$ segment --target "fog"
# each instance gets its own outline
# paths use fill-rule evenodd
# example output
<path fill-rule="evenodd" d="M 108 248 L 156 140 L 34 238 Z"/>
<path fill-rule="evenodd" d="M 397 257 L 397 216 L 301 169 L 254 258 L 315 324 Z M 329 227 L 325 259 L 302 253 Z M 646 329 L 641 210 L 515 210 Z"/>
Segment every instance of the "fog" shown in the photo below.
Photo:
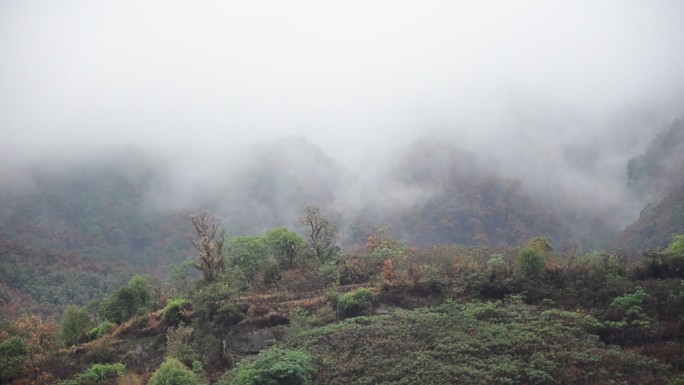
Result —
<path fill-rule="evenodd" d="M 491 1 L 477 2 L 421 1 L 324 2 L 316 1 L 189 2 L 173 1 L 26 1 L 0 1 L 0 176 L 7 182 L 24 166 L 65 159 L 73 163 L 123 146 L 151 154 L 164 166 L 165 184 L 149 195 L 159 207 L 190 206 L 224 195 L 224 215 L 239 215 L 230 205 L 259 211 L 281 206 L 280 221 L 290 223 L 299 208 L 292 200 L 333 208 L 335 212 L 367 210 L 371 205 L 408 206 L 425 199 L 432 192 L 389 178 L 416 140 L 447 144 L 476 157 L 479 166 L 504 177 L 521 180 L 524 191 L 561 213 L 575 211 L 582 222 L 592 212 L 617 229 L 633 220 L 644 202 L 626 193 L 626 161 L 642 152 L 651 139 L 684 113 L 684 4 L 680 1 Z M 249 174 L 268 167 L 291 170 L 257 198 L 241 183 Z M 306 191 L 286 191 L 294 179 L 298 188 L 312 182 Z M 262 199 L 270 202 L 243 206 L 241 201 Z"/>

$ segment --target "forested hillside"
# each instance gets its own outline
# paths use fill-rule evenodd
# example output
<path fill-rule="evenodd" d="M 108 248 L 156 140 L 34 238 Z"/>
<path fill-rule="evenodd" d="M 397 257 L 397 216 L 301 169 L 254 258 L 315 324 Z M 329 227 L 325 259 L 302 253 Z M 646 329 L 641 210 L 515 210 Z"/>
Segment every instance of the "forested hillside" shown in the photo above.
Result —
<path fill-rule="evenodd" d="M 0 324 L 0 382 L 11 384 L 60 384 L 64 385 L 109 384 L 294 384 L 387 383 L 560 384 L 571 383 L 676 384 L 683 379 L 684 299 L 684 235 L 675 238 L 667 249 L 649 254 L 644 260 L 634 264 L 615 254 L 598 252 L 559 254 L 544 237 L 536 237 L 520 247 L 497 248 L 457 246 L 410 247 L 384 230 L 371 235 L 362 251 L 341 251 L 335 243 L 337 229 L 318 208 L 310 208 L 300 219 L 310 229 L 303 238 L 283 227 L 250 236 L 222 238 L 219 223 L 206 214 L 193 216 L 195 256 L 190 264 L 200 275 L 178 274 L 169 286 L 161 286 L 148 277 L 136 276 L 88 307 L 69 306 L 58 322 L 27 315 Z"/>
<path fill-rule="evenodd" d="M 664 167 L 679 159 L 675 153 L 646 162 L 660 142 L 672 144 L 679 129 L 660 135 L 645 154 L 630 163 L 631 187 L 636 193 L 659 197 L 623 235 L 620 248 L 633 254 L 583 249 L 568 219 L 524 192 L 523 181 L 507 178 L 483 158 L 443 143 L 420 141 L 406 148 L 384 172 L 371 174 L 383 184 L 379 190 L 367 190 L 369 200 L 351 205 L 339 192 L 348 183 L 361 183 L 307 141 L 290 139 L 253 151 L 237 173 L 227 173 L 193 200 L 171 189 L 163 200 L 159 195 L 173 184 L 169 172 L 148 157 L 123 152 L 103 161 L 31 170 L 3 186 L 0 234 L 0 301 L 4 320 L 0 324 L 0 383 L 76 385 L 95 384 L 163 384 L 172 379 L 185 384 L 290 384 L 387 383 L 559 384 L 572 383 L 677 384 L 684 378 L 682 358 L 684 333 L 684 236 L 679 234 L 679 190 L 672 178 L 679 169 Z M 193 204 L 213 208 L 220 214 L 193 211 Z M 325 207 L 304 207 L 306 200 L 327 202 Z M 649 190 L 636 190 L 645 179 L 655 186 Z M 174 200 L 185 203 L 174 210 L 167 205 Z M 634 257 L 646 246 L 650 249 L 641 259 Z M 658 195 L 656 183 L 668 184 Z M 220 190 L 239 181 L 239 188 Z M 670 178 L 656 176 L 671 169 Z"/>
<path fill-rule="evenodd" d="M 0 385 L 684 385 L 684 1 L 286 1 L 0 1 Z"/>
<path fill-rule="evenodd" d="M 388 219 L 385 225 L 412 243 L 424 245 L 443 244 L 454 244 L 500 246 L 511 246 L 520 244 L 536 236 L 544 236 L 551 240 L 560 248 L 565 250 L 576 245 L 573 232 L 556 213 L 533 199 L 522 190 L 520 180 L 503 177 L 498 170 L 476 155 L 442 143 L 422 141 L 405 150 L 391 173 L 392 177 L 409 189 L 424 192 L 423 197 L 404 209 L 389 209 L 385 214 Z"/>
<path fill-rule="evenodd" d="M 684 233 L 684 120 L 680 119 L 676 121 L 665 131 L 661 133 L 649 144 L 644 153 L 630 160 L 628 165 L 629 187 L 636 195 L 644 199 L 647 203 L 636 221 L 625 229 L 619 240 L 617 246 L 625 250 L 651 250 L 665 247 L 670 241 L 672 234 Z"/>
<path fill-rule="evenodd" d="M 101 159 L 73 164 L 54 164 L 28 170 L 0 186 L 0 302 L 0 316 L 13 318 L 25 312 L 54 317 L 60 316 L 66 304 L 84 305 L 90 301 L 98 299 L 137 273 L 146 273 L 163 278 L 173 264 L 177 264 L 191 254 L 191 248 L 187 241 L 191 228 L 187 220 L 189 214 L 180 211 L 172 213 L 157 211 L 150 208 L 145 194 L 156 179 L 154 164 L 136 152 L 122 152 L 111 158 L 105 156 Z"/>
<path fill-rule="evenodd" d="M 87 157 L 37 164 L 18 170 L 0 186 L 0 254 L 0 297 L 3 317 L 14 317 L 25 312 L 57 317 L 68 303 L 86 305 L 138 273 L 149 274 L 161 280 L 168 279 L 173 267 L 193 254 L 188 239 L 192 231 L 188 221 L 190 213 L 208 208 L 220 218 L 229 236 L 253 234 L 284 225 L 300 233 L 304 230 L 296 220 L 305 207 L 312 204 L 322 207 L 338 225 L 341 244 L 348 249 L 360 248 L 371 233 L 384 227 L 413 245 L 463 244 L 506 248 L 521 244 L 536 236 L 545 236 L 561 251 L 586 249 L 583 236 L 588 229 L 604 238 L 602 243 L 638 259 L 643 251 L 667 246 L 674 235 L 684 232 L 683 157 L 684 127 L 679 120 L 653 140 L 644 153 L 624 165 L 629 177 L 629 189 L 637 198 L 648 202 L 640 217 L 613 242 L 607 236 L 619 231 L 591 218 L 568 213 L 567 204 L 561 210 L 526 192 L 524 180 L 507 177 L 485 157 L 438 141 L 423 139 L 404 148 L 383 168 L 369 166 L 366 173 L 353 173 L 304 139 L 291 138 L 263 143 L 250 149 L 238 166 L 209 177 L 188 171 L 176 172 L 154 155 L 128 149 Z"/>

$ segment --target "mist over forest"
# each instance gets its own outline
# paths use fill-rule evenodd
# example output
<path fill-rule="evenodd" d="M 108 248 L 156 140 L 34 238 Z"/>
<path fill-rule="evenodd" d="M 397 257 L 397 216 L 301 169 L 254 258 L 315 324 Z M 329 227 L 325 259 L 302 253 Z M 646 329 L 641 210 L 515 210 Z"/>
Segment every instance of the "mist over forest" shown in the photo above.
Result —
<path fill-rule="evenodd" d="M 501 157 L 461 147 L 445 138 L 427 135 L 386 154 L 378 154 L 355 166 L 329 156 L 319 146 L 302 137 L 277 138 L 240 148 L 236 146 L 213 153 L 171 155 L 135 147 L 121 148 L 75 156 L 70 159 L 52 158 L 18 168 L 3 180 L 3 198 L 10 200 L 3 208 L 3 219 L 8 227 L 19 218 L 39 224 L 43 221 L 78 221 L 81 231 L 103 219 L 97 202 L 105 199 L 112 209 L 109 227 L 123 226 L 131 218 L 119 217 L 122 206 L 131 207 L 142 217 L 205 211 L 221 219 L 230 236 L 263 232 L 278 225 L 298 229 L 298 219 L 308 206 L 320 207 L 339 225 L 344 243 L 350 246 L 360 245 L 377 229 L 384 228 L 413 243 L 422 245 L 451 243 L 497 245 L 515 245 L 540 234 L 551 239 L 563 250 L 607 247 L 626 226 L 635 221 L 645 205 L 657 203 L 676 188 L 682 179 L 682 123 L 678 121 L 660 131 L 637 153 L 611 153 L 613 148 L 607 144 L 568 145 L 552 158 L 529 160 L 530 155 L 521 149 L 521 159 L 513 171 Z M 44 212 L 31 198 L 48 200 Z M 636 257 L 642 251 L 634 245 L 625 248 Z M 530 143 L 528 152 L 546 152 Z M 72 206 L 60 212 L 55 203 Z M 13 204 L 11 200 L 25 201 L 24 205 Z M 130 229 L 133 238 L 140 229 Z M 663 246 L 662 242 L 649 247 Z"/>
<path fill-rule="evenodd" d="M 513 5 L 495 1 L 477 5 L 431 1 L 422 8 L 405 2 L 380 2 L 358 6 L 298 1 L 286 5 L 270 2 L 235 5 L 209 1 L 196 8 L 173 0 L 162 7 L 146 2 L 122 1 L 115 4 L 29 1 L 0 4 L 0 200 L 0 224 L 3 238 L 17 246 L 65 252 L 91 260 L 132 261 L 164 275 L 173 264 L 193 255 L 187 243 L 190 213 L 206 211 L 222 221 L 229 237 L 261 233 L 280 225 L 302 232 L 298 219 L 307 207 L 319 207 L 340 229 L 340 244 L 353 250 L 380 228 L 415 245 L 451 244 L 515 246 L 537 236 L 547 237 L 559 250 L 578 252 L 607 247 L 638 259 L 644 250 L 665 246 L 682 226 L 679 217 L 677 181 L 682 180 L 681 119 L 684 114 L 684 55 L 677 37 L 684 35 L 682 3 L 664 0 L 656 5 L 616 2 L 559 4 L 531 1 Z"/>
<path fill-rule="evenodd" d="M 168 384 L 471 384 L 684 384 L 684 2 L 677 0 L 628 1 L 372 1 L 155 1 L 25 0 L 0 2 L 0 385 Z"/>
<path fill-rule="evenodd" d="M 682 4 L 667 0 L 657 5 L 583 2 L 562 5 L 531 1 L 520 6 L 495 2 L 478 5 L 433 3 L 419 9 L 405 2 L 368 4 L 362 13 L 341 4 L 326 6 L 306 1 L 284 4 L 227 5 L 211 1 L 195 9 L 172 1 L 161 9 L 149 3 L 85 4 L 76 0 L 47 6 L 40 2 L 2 4 L 0 46 L 4 59 L 0 65 L 1 180 L 14 188 L 31 182 L 30 170 L 48 169 L 48 174 L 78 170 L 81 163 L 115 162 L 128 151 L 152 165 L 139 164 L 143 170 L 151 169 L 148 196 L 150 206 L 174 209 L 207 207 L 238 232 L 292 223 L 305 205 L 321 206 L 347 224 L 359 217 L 380 227 L 394 214 L 421 206 L 440 193 L 439 181 L 409 177 L 429 169 L 433 179 L 467 180 L 478 184 L 489 178 L 520 181 L 520 193 L 573 226 L 576 237 L 602 238 L 633 222 L 646 202 L 655 202 L 659 193 L 640 195 L 627 190 L 626 162 L 646 151 L 647 144 L 684 114 L 684 55 L 675 36 L 682 36 Z M 132 166 L 122 166 L 129 172 L 141 172 Z"/>

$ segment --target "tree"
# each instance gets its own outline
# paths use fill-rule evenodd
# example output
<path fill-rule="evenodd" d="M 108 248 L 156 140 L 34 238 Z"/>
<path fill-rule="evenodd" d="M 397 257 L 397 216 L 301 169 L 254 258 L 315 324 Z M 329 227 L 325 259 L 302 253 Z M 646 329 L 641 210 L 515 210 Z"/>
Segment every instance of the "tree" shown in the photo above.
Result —
<path fill-rule="evenodd" d="M 120 324 L 128 320 L 136 313 L 137 309 L 135 297 L 132 290 L 129 287 L 125 286 L 118 289 L 104 298 L 100 306 L 99 313 L 102 318 L 115 323 Z"/>
<path fill-rule="evenodd" d="M 21 337 L 25 342 L 25 358 L 21 361 L 22 365 L 21 374 L 25 375 L 30 379 L 33 384 L 47 383 L 51 378 L 51 374 L 45 371 L 44 364 L 49 352 L 52 351 L 54 344 L 54 334 L 56 327 L 55 323 L 48 321 L 44 321 L 41 317 L 33 315 L 27 315 L 21 317 L 16 320 L 11 322 L 10 329 L 13 335 Z"/>
<path fill-rule="evenodd" d="M 518 255 L 517 262 L 517 272 L 527 278 L 539 278 L 546 265 L 545 257 L 540 253 L 530 248 L 526 247 L 521 249 Z"/>
<path fill-rule="evenodd" d="M 70 304 L 66 309 L 62 317 L 60 325 L 61 331 L 61 338 L 63 343 L 68 346 L 73 345 L 79 341 L 89 330 L 92 326 L 92 322 L 86 311 Z"/>
<path fill-rule="evenodd" d="M 132 317 L 148 309 L 151 303 L 152 296 L 149 291 L 147 278 L 142 276 L 136 276 L 131 279 L 127 285 L 121 287 L 103 299 L 99 310 L 100 316 L 104 319 L 120 324 L 126 321 Z"/>
<path fill-rule="evenodd" d="M 267 260 L 268 254 L 268 248 L 264 241 L 262 236 L 236 236 L 230 240 L 228 248 L 228 257 L 232 268 L 239 271 L 248 282 L 252 282 L 257 272 L 261 266 Z"/>
<path fill-rule="evenodd" d="M 526 278 L 539 278 L 546 267 L 547 260 L 551 255 L 553 248 L 545 237 L 536 237 L 526 243 L 526 245 L 519 251 L 517 261 L 516 272 Z"/>
<path fill-rule="evenodd" d="M 319 207 L 307 207 L 305 214 L 300 219 L 300 223 L 307 227 L 307 242 L 309 250 L 317 261 L 322 263 L 327 261 L 337 252 L 338 248 L 335 244 L 337 240 L 337 230 L 335 225 L 325 218 L 321 216 Z"/>
<path fill-rule="evenodd" d="M 283 227 L 275 228 L 266 233 L 264 237 L 264 241 L 273 256 L 282 268 L 287 268 L 293 266 L 296 258 L 305 247 L 306 243 L 299 235 Z"/>
<path fill-rule="evenodd" d="M 207 213 L 204 212 L 198 215 L 192 215 L 191 220 L 198 236 L 191 241 L 198 254 L 198 259 L 193 262 L 193 266 L 199 270 L 201 274 L 201 280 L 203 284 L 208 284 L 216 281 L 225 274 L 225 264 L 222 251 L 224 240 L 224 232 L 217 233 L 221 222 L 217 220 L 212 223 L 207 223 Z"/>
<path fill-rule="evenodd" d="M 545 237 L 536 237 L 526 243 L 525 247 L 545 257 L 550 256 L 554 249 L 549 242 Z"/>
<path fill-rule="evenodd" d="M 160 366 L 153 374 L 148 384 L 151 385 L 194 385 L 198 384 L 197 376 L 188 368 L 175 358 L 166 358 L 164 362 Z"/>
<path fill-rule="evenodd" d="M 0 342 L 0 383 L 4 383 L 20 374 L 22 370 L 22 363 L 28 353 L 27 350 L 26 341 L 22 338 L 18 336 L 10 336 Z"/>

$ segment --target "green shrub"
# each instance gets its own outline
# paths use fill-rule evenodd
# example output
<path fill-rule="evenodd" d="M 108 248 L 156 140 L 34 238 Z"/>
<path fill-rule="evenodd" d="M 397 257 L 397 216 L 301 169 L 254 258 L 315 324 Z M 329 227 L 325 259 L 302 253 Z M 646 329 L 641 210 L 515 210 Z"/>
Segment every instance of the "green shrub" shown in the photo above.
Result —
<path fill-rule="evenodd" d="M 673 241 L 669 246 L 667 250 L 668 251 L 674 254 L 684 254 L 684 235 L 677 235 L 673 237 Z"/>
<path fill-rule="evenodd" d="M 64 344 L 68 346 L 73 345 L 83 338 L 91 327 L 93 322 L 85 311 L 75 306 L 71 305 L 66 308 L 66 309 L 62 317 L 60 325 L 61 331 L 61 337 Z"/>
<path fill-rule="evenodd" d="M 182 321 L 186 321 L 186 318 L 183 313 L 185 308 L 190 306 L 189 302 L 184 299 L 176 298 L 178 299 L 169 299 L 163 311 L 163 319 L 167 325 L 178 325 Z"/>
<path fill-rule="evenodd" d="M 148 385 L 194 385 L 198 384 L 197 375 L 175 358 L 166 358 L 164 362 L 160 366 L 153 374 L 149 381 Z"/>
<path fill-rule="evenodd" d="M 22 364 L 28 353 L 26 342 L 24 339 L 18 336 L 11 336 L 1 342 L 0 343 L 0 383 L 4 383 L 9 380 L 17 376 L 21 373 Z"/>
<path fill-rule="evenodd" d="M 260 270 L 261 270 L 263 285 L 270 286 L 278 282 L 282 277 L 280 265 L 274 259 L 270 259 L 265 261 Z"/>
<path fill-rule="evenodd" d="M 504 276 L 507 272 L 507 267 L 503 254 L 497 253 L 492 255 L 486 264 L 486 270 L 488 274 L 496 276 Z"/>
<path fill-rule="evenodd" d="M 335 308 L 339 317 L 345 318 L 369 314 L 372 307 L 372 303 L 373 295 L 371 291 L 366 288 L 360 288 L 355 291 L 340 295 L 337 299 Z"/>
<path fill-rule="evenodd" d="M 126 367 L 120 363 L 113 364 L 94 364 L 88 369 L 75 375 L 74 378 L 80 383 L 102 382 L 110 378 L 121 376 L 126 373 Z"/>
<path fill-rule="evenodd" d="M 626 272 L 627 264 L 624 257 L 611 253 L 595 251 L 590 251 L 581 257 L 578 262 L 578 265 L 585 269 L 590 278 L 600 280 L 611 275 L 615 277 L 624 276 Z"/>
<path fill-rule="evenodd" d="M 98 325 L 87 332 L 87 337 L 92 340 L 97 339 L 109 334 L 116 328 L 116 324 L 108 321 L 103 321 Z"/>
<path fill-rule="evenodd" d="M 266 233 L 263 238 L 264 243 L 267 245 L 271 254 L 276 260 L 279 263 L 280 267 L 285 269 L 293 266 L 302 252 L 306 247 L 306 243 L 304 239 L 297 234 L 284 227 L 279 227 L 271 230 Z"/>
<path fill-rule="evenodd" d="M 312 369 L 309 356 L 303 353 L 298 351 L 274 348 L 263 352 L 258 355 L 255 361 L 244 364 L 240 364 L 234 369 L 226 374 L 224 378 L 218 383 L 221 385 L 305 385 L 310 383 L 312 379 Z"/>
<path fill-rule="evenodd" d="M 674 236 L 674 241 L 670 244 L 668 248 L 662 251 L 648 252 L 645 255 L 645 260 L 642 264 L 640 275 L 644 278 L 677 278 L 684 279 L 684 235 Z"/>
<path fill-rule="evenodd" d="M 613 342 L 625 345 L 645 342 L 652 338 L 657 332 L 660 326 L 657 321 L 646 312 L 644 308 L 646 302 L 650 297 L 643 289 L 639 287 L 633 293 L 629 293 L 616 297 L 612 302 L 608 310 L 605 325 L 606 329 L 601 333 L 604 339 Z"/>
<path fill-rule="evenodd" d="M 242 273 L 247 282 L 252 282 L 255 278 L 260 266 L 268 259 L 268 247 L 264 241 L 262 236 L 236 236 L 230 240 L 228 247 L 228 260 L 231 265 Z"/>
<path fill-rule="evenodd" d="M 122 287 L 104 298 L 100 306 L 99 311 L 101 317 L 109 321 L 120 324 L 126 321 L 136 313 L 138 305 L 133 291 L 127 287 Z"/>
<path fill-rule="evenodd" d="M 539 278 L 546 265 L 546 261 L 544 255 L 531 248 L 526 247 L 519 251 L 516 268 L 519 274 L 526 278 Z"/>
<path fill-rule="evenodd" d="M 151 304 L 152 298 L 149 289 L 148 278 L 140 276 L 134 276 L 126 286 L 121 287 L 114 292 L 105 297 L 100 306 L 99 313 L 105 319 L 120 324 L 126 321 L 135 315 L 140 314 L 147 310 Z"/>

